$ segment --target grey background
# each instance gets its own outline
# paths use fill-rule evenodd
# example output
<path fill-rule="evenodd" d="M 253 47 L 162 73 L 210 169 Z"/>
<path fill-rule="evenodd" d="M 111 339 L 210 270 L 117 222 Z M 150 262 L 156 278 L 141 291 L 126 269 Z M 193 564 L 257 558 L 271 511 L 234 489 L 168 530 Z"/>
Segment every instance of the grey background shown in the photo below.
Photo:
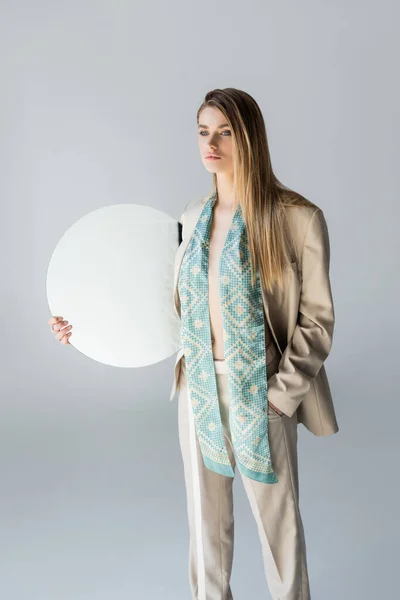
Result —
<path fill-rule="evenodd" d="M 305 526 L 312 597 L 319 600 L 394 598 L 397 582 L 399 525 L 398 442 L 399 398 L 397 388 L 399 349 L 398 206 L 399 72 L 398 9 L 393 2 L 322 1 L 193 3 L 180 1 L 150 3 L 73 1 L 61 2 L 1 2 L 0 37 L 1 92 L 0 107 L 1 282 L 0 555 L 0 596 L 12 600 L 63 600 L 188 599 L 189 593 L 187 570 L 188 536 L 185 492 L 177 425 L 177 400 L 167 401 L 173 378 L 173 357 L 150 367 L 130 370 L 107 367 L 56 341 L 48 326 L 49 313 L 45 293 L 45 274 L 51 254 L 63 232 L 85 213 L 113 203 L 142 202 L 178 217 L 189 199 L 209 193 L 211 178 L 201 163 L 197 146 L 196 111 L 208 89 L 231 86 L 247 90 L 258 101 L 265 117 L 274 168 L 280 180 L 313 200 L 325 213 L 331 237 L 331 279 L 336 311 L 336 327 L 332 351 L 326 363 L 341 431 L 332 437 L 318 438 L 299 426 L 300 505 Z M 235 598 L 269 598 L 255 524 L 238 473 L 235 482 L 236 541 L 232 583 Z"/>

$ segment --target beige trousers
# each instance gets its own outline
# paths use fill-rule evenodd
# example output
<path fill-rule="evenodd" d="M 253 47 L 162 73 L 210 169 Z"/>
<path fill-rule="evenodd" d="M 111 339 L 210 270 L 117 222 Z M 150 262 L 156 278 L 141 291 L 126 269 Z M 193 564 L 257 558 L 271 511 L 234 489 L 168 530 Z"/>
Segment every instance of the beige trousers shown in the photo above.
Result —
<path fill-rule="evenodd" d="M 279 481 L 273 485 L 253 480 L 240 473 L 249 502 L 258 528 L 267 583 L 273 600 L 310 600 L 310 594 L 306 555 L 306 546 L 302 521 L 299 509 L 299 495 L 297 449 L 297 422 L 296 413 L 290 418 L 285 415 L 281 416 L 269 406 L 269 440 L 273 467 Z M 190 538 L 189 553 L 189 579 L 193 600 L 233 600 L 230 581 L 233 560 L 234 532 L 233 497 L 232 492 L 233 478 L 218 474 L 208 469 L 204 464 L 195 428 L 185 372 L 182 368 L 179 392 L 179 436 L 184 468 Z M 228 376 L 225 361 L 214 361 L 221 414 L 227 450 L 236 474 L 236 464 L 233 452 L 229 422 Z"/>

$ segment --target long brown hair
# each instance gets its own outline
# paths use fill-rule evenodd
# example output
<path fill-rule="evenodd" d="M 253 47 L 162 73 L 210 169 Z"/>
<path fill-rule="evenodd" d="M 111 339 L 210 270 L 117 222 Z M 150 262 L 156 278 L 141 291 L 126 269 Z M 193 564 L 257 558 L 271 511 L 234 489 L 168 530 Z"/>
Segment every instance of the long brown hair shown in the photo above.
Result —
<path fill-rule="evenodd" d="M 256 266 L 258 266 L 261 284 L 272 294 L 274 281 L 283 288 L 283 271 L 285 264 L 293 261 L 293 252 L 298 261 L 285 216 L 285 207 L 297 205 L 317 207 L 300 194 L 283 185 L 273 173 L 264 118 L 256 101 L 246 92 L 233 88 L 213 89 L 206 94 L 203 102 L 197 112 L 197 124 L 201 112 L 207 106 L 216 107 L 223 113 L 231 129 L 234 147 L 233 157 L 235 198 L 240 200 L 241 206 L 246 227 L 251 258 L 252 284 L 255 285 Z M 217 188 L 217 174 L 212 175 L 214 189 Z"/>

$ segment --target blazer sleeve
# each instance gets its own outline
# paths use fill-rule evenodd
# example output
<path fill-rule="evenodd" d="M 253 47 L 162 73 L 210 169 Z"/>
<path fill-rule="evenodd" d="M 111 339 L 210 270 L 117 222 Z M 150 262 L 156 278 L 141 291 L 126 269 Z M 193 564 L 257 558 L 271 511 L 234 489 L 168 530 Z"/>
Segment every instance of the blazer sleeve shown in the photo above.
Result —
<path fill-rule="evenodd" d="M 310 388 L 312 380 L 316 377 L 325 360 L 329 354 L 332 344 L 335 318 L 329 273 L 330 259 L 330 245 L 327 224 L 322 210 L 318 207 L 311 217 L 307 230 L 301 256 L 301 269 L 302 277 L 298 317 L 292 338 L 288 343 L 281 357 L 277 373 L 270 377 L 268 384 L 268 400 L 289 417 L 293 415 Z"/>

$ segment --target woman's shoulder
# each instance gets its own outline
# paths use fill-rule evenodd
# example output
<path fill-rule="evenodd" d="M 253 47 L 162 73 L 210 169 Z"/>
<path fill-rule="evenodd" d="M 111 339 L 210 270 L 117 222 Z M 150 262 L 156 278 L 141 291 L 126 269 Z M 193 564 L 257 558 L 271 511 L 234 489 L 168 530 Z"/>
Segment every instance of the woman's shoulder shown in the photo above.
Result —
<path fill-rule="evenodd" d="M 297 256 L 300 256 L 305 243 L 308 238 L 316 239 L 320 239 L 325 246 L 329 245 L 327 230 L 327 226 L 324 214 L 320 206 L 304 197 L 300 196 L 299 198 L 295 198 L 283 203 L 285 218 Z"/>
<path fill-rule="evenodd" d="M 320 207 L 306 197 L 299 193 L 291 190 L 287 190 L 280 193 L 280 199 L 281 203 L 288 212 L 298 213 L 305 216 L 312 214 Z"/>
<path fill-rule="evenodd" d="M 284 209 L 285 216 L 292 230 L 302 230 L 306 229 L 313 218 L 316 214 L 323 214 L 321 207 L 307 198 L 299 194 L 295 194 L 295 195 L 282 198 L 282 205 Z"/>
<path fill-rule="evenodd" d="M 196 205 L 203 201 L 203 197 L 196 197 L 189 200 L 189 201 L 185 206 L 183 210 L 179 219 L 179 220 L 182 224 L 182 221 L 185 216 L 190 209 Z"/>
<path fill-rule="evenodd" d="M 294 195 L 289 195 L 282 198 L 282 204 L 287 222 L 293 233 L 298 235 L 305 231 L 314 216 L 317 212 L 323 215 L 322 210 L 319 206 L 305 197 L 297 193 Z M 196 214 L 206 202 L 209 196 L 198 196 L 191 199 L 186 205 L 182 213 L 180 220 L 181 222 L 192 214 Z"/>

